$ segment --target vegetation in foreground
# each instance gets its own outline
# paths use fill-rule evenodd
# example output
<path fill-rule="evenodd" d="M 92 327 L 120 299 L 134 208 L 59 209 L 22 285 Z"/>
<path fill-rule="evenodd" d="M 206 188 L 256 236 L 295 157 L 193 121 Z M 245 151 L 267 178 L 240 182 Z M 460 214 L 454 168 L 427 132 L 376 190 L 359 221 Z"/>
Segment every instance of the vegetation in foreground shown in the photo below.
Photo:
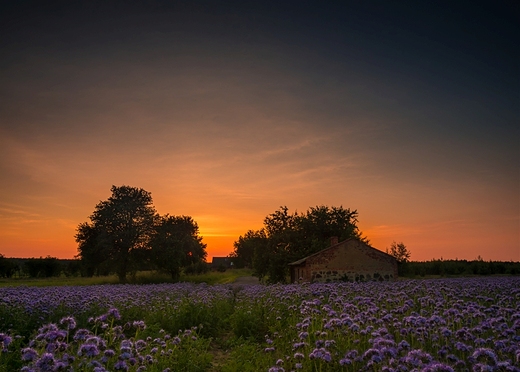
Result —
<path fill-rule="evenodd" d="M 44 371 L 48 370 L 83 371 L 308 371 L 520 371 L 520 277 L 488 277 L 385 282 L 255 286 L 237 288 L 231 285 L 213 285 L 186 283 L 142 285 L 108 285 L 73 287 L 3 287 L 0 291 L 0 371 Z"/>
<path fill-rule="evenodd" d="M 0 287 L 13 286 L 37 286 L 41 287 L 52 286 L 83 286 L 115 284 L 120 284 L 117 275 L 113 274 L 114 275 L 86 277 L 74 276 L 70 277 L 64 276 L 60 276 L 44 278 L 19 277 L 15 278 L 0 278 Z M 239 277 L 248 276 L 252 276 L 252 270 L 243 268 L 245 269 L 236 269 L 223 271 L 210 271 L 200 274 L 190 274 L 182 273 L 177 281 L 181 282 L 204 283 L 211 285 L 232 283 Z M 152 284 L 173 283 L 171 276 L 167 274 L 155 271 L 145 271 L 143 272 L 138 272 L 128 279 L 128 284 Z"/>

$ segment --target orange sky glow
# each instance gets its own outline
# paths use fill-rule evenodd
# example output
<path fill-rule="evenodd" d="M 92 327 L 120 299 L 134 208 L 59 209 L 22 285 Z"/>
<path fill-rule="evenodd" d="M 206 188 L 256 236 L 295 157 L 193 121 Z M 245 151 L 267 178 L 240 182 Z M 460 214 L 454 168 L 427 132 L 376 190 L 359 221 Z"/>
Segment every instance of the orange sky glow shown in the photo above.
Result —
<path fill-rule="evenodd" d="M 14 4 L 2 14 L 2 31 L 0 80 L 0 253 L 7 257 L 73 257 L 78 253 L 74 237 L 77 226 L 88 219 L 98 201 L 109 198 L 111 185 L 140 187 L 151 193 L 159 214 L 190 215 L 198 224 L 210 258 L 231 254 L 234 242 L 248 230 L 261 228 L 265 217 L 283 205 L 299 213 L 317 205 L 338 206 L 358 211 L 359 227 L 374 247 L 384 251 L 393 241 L 405 243 L 413 260 L 450 259 L 520 261 L 520 165 L 518 93 L 518 62 L 515 58 L 517 24 L 508 11 L 498 6 L 481 12 L 477 9 L 451 9 L 408 7 L 372 8 L 362 2 L 335 8 L 327 6 L 270 7 L 258 4 L 235 6 L 177 4 L 171 8 L 121 8 L 108 2 L 99 9 L 94 6 L 35 7 L 31 12 Z M 436 11 L 451 19 L 439 25 Z"/>

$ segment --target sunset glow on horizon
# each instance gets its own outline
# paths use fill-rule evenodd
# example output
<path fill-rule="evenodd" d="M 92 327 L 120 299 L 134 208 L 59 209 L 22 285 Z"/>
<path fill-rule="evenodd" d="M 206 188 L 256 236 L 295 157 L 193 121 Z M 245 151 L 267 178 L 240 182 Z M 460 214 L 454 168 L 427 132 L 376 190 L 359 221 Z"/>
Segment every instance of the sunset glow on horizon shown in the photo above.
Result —
<path fill-rule="evenodd" d="M 411 6 L 354 4 L 333 8 L 308 2 L 299 6 L 250 4 L 162 5 L 126 7 L 104 4 L 77 6 L 66 2 L 50 7 L 9 5 L 2 13 L 0 80 L 0 253 L 7 257 L 76 256 L 75 229 L 90 216 L 98 202 L 109 198 L 111 185 L 140 187 L 151 193 L 158 214 L 189 215 L 198 223 L 209 257 L 229 255 L 238 236 L 262 228 L 264 218 L 282 206 L 301 213 L 316 205 L 341 206 L 358 212 L 359 228 L 374 247 L 384 251 L 393 241 L 404 243 L 412 253 L 411 260 L 451 259 L 520 261 L 520 184 L 518 30 L 513 12 L 504 1 L 469 10 L 455 4 Z"/>

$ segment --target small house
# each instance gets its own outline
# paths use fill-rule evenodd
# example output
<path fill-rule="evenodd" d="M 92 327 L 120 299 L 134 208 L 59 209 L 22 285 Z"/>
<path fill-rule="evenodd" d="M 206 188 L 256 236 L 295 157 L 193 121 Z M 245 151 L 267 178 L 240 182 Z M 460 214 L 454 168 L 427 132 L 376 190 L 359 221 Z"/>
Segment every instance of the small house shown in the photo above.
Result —
<path fill-rule="evenodd" d="M 398 275 L 397 261 L 393 256 L 372 247 L 366 243 L 353 238 L 338 243 L 338 238 L 332 238 L 330 247 L 294 262 L 289 264 L 292 283 L 303 282 L 322 282 L 345 281 L 374 281 L 395 280 Z"/>
<path fill-rule="evenodd" d="M 222 270 L 229 269 L 234 267 L 233 259 L 229 257 L 213 257 L 210 266 L 211 269 L 216 270 Z"/>

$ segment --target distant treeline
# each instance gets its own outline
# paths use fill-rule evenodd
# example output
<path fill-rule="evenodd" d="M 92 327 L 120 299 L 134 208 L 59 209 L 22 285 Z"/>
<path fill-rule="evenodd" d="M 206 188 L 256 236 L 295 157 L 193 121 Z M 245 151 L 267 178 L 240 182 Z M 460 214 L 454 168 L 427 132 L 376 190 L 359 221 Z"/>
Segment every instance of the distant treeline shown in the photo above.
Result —
<path fill-rule="evenodd" d="M 485 261 L 480 259 L 470 261 L 466 260 L 444 260 L 440 259 L 423 262 L 408 262 L 399 265 L 399 276 L 409 278 L 413 278 L 429 276 L 470 276 L 477 275 L 481 276 L 490 275 L 520 275 L 520 262 Z M 33 278 L 43 278 L 65 276 L 69 277 L 76 276 L 87 276 L 86 269 L 79 259 L 60 259 L 48 256 L 44 258 L 6 258 L 0 254 L 0 278 L 14 278 L 18 277 Z M 208 271 L 207 266 L 203 263 L 204 267 L 189 267 L 184 272 L 193 274 Z M 148 263 L 143 262 L 139 270 L 152 270 Z M 108 270 L 100 274 L 106 275 L 113 274 L 114 270 Z"/>
<path fill-rule="evenodd" d="M 51 256 L 36 258 L 7 258 L 0 254 L 0 278 L 44 278 L 66 276 L 64 277 L 92 276 L 89 271 L 89 267 L 83 263 L 80 259 L 59 259 Z M 200 262 L 185 267 L 183 271 L 186 274 L 200 274 L 209 271 L 209 265 L 204 262 Z M 136 271 L 147 271 L 157 269 L 147 261 L 143 261 L 136 267 Z M 104 271 L 98 272 L 98 275 L 111 275 L 116 273 L 115 267 L 111 269 L 107 267 Z"/>
<path fill-rule="evenodd" d="M 399 276 L 412 278 L 416 277 L 433 276 L 459 276 L 482 275 L 520 275 L 520 262 L 485 261 L 482 259 L 478 259 L 470 261 L 466 260 L 444 260 L 440 259 L 423 262 L 413 262 L 401 263 L 399 267 Z"/>
<path fill-rule="evenodd" d="M 81 261 L 74 259 L 60 259 L 48 256 L 44 258 L 6 258 L 0 254 L 0 277 L 3 278 L 24 277 L 37 278 L 43 278 L 65 276 L 79 276 L 81 273 Z"/>

